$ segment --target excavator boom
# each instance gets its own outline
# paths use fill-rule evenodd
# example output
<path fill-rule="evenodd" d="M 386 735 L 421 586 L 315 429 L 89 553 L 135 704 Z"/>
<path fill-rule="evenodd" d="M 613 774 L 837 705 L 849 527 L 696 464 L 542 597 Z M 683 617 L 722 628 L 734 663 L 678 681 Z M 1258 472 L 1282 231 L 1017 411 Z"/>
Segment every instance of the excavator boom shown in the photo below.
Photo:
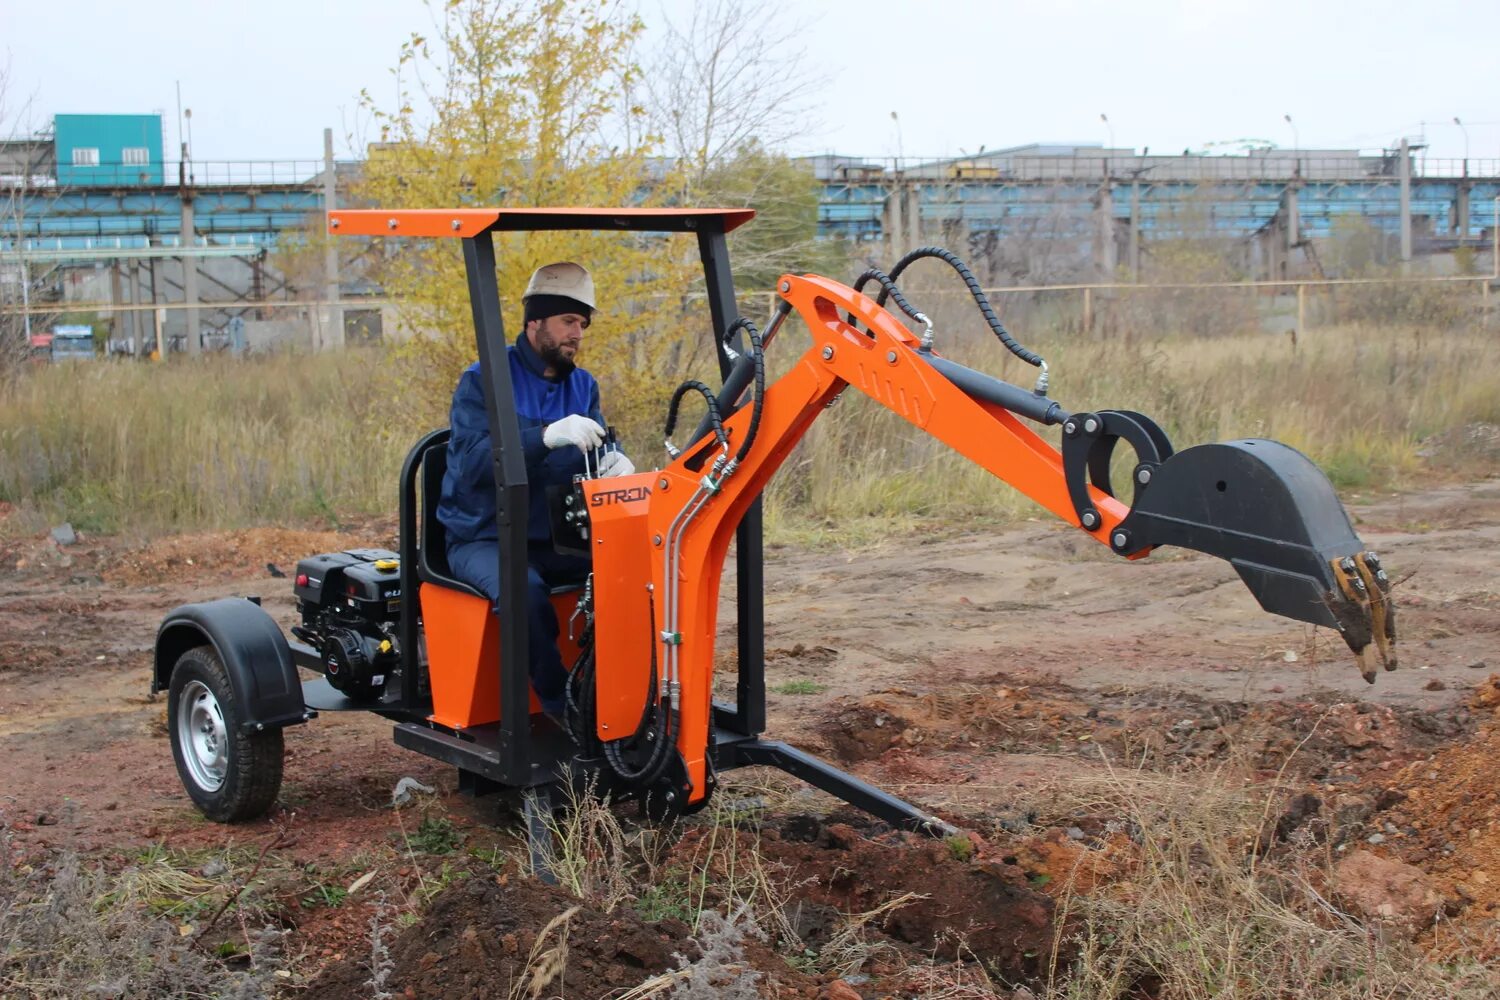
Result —
<path fill-rule="evenodd" d="M 1138 558 L 1166 543 L 1194 549 L 1228 560 L 1267 612 L 1338 629 L 1361 659 L 1361 671 L 1373 680 L 1366 653 L 1373 644 L 1394 669 L 1394 622 L 1384 570 L 1362 544 L 1326 478 L 1303 454 L 1272 440 L 1243 440 L 1173 451 L 1165 434 L 1148 417 L 1127 411 L 1070 412 L 1043 396 L 944 360 L 879 304 L 854 289 L 823 277 L 786 275 L 780 280 L 781 318 L 793 310 L 805 321 L 813 344 L 785 374 L 747 399 L 762 340 L 740 358 L 718 399 L 706 392 L 710 414 L 687 446 L 661 471 L 582 483 L 593 551 L 598 739 L 639 738 L 644 696 L 681 754 L 685 795 L 699 802 L 711 787 L 712 686 L 719 584 L 724 560 L 739 520 L 817 417 L 849 386 L 864 393 L 1126 558 Z M 1130 504 L 1117 497 L 1108 478 L 1111 451 L 1122 438 L 1137 451 Z M 1047 442 L 1030 424 L 1061 426 L 1062 449 Z"/>

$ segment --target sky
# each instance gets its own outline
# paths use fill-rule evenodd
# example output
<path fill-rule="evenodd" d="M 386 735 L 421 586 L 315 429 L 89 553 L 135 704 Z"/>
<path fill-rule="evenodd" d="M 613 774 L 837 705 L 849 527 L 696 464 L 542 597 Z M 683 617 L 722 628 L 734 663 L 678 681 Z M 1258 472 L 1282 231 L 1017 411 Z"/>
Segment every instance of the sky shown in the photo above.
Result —
<path fill-rule="evenodd" d="M 810 0 L 802 5 L 770 5 L 771 17 L 800 19 L 803 56 L 788 68 L 819 80 L 809 91 L 809 119 L 786 151 L 877 156 L 950 156 L 1034 142 L 1089 142 L 1161 153 L 1227 149 L 1247 138 L 1288 148 L 1382 148 L 1404 137 L 1427 142 L 1429 157 L 1500 159 L 1500 2 L 1428 0 L 1418 4 L 1368 0 L 1030 0 L 927 0 Z M 339 158 L 362 155 L 358 137 L 369 135 L 357 103 L 362 88 L 388 106 L 399 45 L 432 22 L 421 0 L 261 0 L 253 5 L 210 0 L 152 0 L 146 3 L 0 0 L 0 71 L 6 76 L 0 131 L 45 126 L 56 113 L 163 113 L 168 159 L 175 159 L 180 105 L 191 109 L 192 152 L 196 160 L 309 159 L 321 158 L 323 128 L 333 128 Z M 691 0 L 624 0 L 639 5 L 649 46 L 665 19 L 682 20 Z"/>

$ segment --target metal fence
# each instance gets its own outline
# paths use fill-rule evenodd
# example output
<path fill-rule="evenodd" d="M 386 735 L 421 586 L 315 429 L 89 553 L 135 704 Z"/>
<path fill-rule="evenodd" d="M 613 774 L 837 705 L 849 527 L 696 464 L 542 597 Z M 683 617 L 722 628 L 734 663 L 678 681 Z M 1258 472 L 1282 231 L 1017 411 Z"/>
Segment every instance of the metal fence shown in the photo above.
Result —
<path fill-rule="evenodd" d="M 321 158 L 301 160 L 214 160 L 168 161 L 157 164 L 101 163 L 82 166 L 61 165 L 55 174 L 34 174 L 27 176 L 0 176 L 0 188 L 45 190 L 81 187 L 176 187 L 183 184 L 194 187 L 310 187 L 322 184 L 325 163 Z M 336 173 L 362 169 L 363 161 L 337 161 L 335 166 Z"/>
<path fill-rule="evenodd" d="M 1221 282 L 1141 284 L 1097 283 L 993 287 L 984 290 L 1007 326 L 1014 330 L 1097 337 L 1212 336 L 1259 332 L 1304 335 L 1338 324 L 1408 324 L 1417 329 L 1500 328 L 1500 275 L 1408 278 L 1369 278 L 1310 281 Z M 0 307 L 0 337 L 17 340 L 62 321 L 92 321 L 118 353 L 146 353 L 160 345 L 170 353 L 185 349 L 188 330 L 197 327 L 204 350 L 247 349 L 319 350 L 406 338 L 413 332 L 402 327 L 399 311 L 390 300 L 371 298 L 336 301 L 281 300 L 119 305 L 103 302 L 71 302 Z M 906 288 L 907 295 L 933 319 L 948 344 L 990 335 L 975 319 L 968 291 L 942 286 Z M 751 317 L 769 316 L 777 303 L 773 292 L 740 294 L 740 308 Z"/>
<path fill-rule="evenodd" d="M 1293 181 L 1396 179 L 1400 173 L 1400 153 L 1363 154 L 1299 153 L 1281 150 L 1271 155 L 1137 155 L 1131 150 L 1082 149 L 1068 154 L 1048 155 L 1001 154 L 948 157 L 869 157 L 832 154 L 805 158 L 821 180 L 855 182 L 891 179 L 973 181 L 1099 181 L 1107 177 L 1117 180 L 1213 182 L 1258 181 L 1285 183 Z M 1425 158 L 1415 154 L 1410 157 L 1412 179 L 1500 179 L 1500 159 L 1465 159 Z"/>
<path fill-rule="evenodd" d="M 1137 155 L 1132 149 L 1083 149 L 1057 154 L 985 154 L 950 156 L 863 156 L 831 153 L 800 157 L 821 180 L 836 182 L 894 179 L 1054 181 L 1097 181 L 1104 178 L 1202 182 L 1224 181 L 1365 180 L 1400 176 L 1400 152 L 1287 151 L 1242 155 Z M 0 187 L 41 189 L 72 186 L 175 187 L 315 186 L 322 183 L 324 162 L 321 158 L 278 160 L 173 160 L 151 165 L 111 163 L 82 166 L 61 165 L 56 176 L 0 177 Z M 1500 158 L 1431 158 L 1412 152 L 1409 171 L 1412 179 L 1500 179 Z M 341 160 L 334 165 L 339 175 L 358 174 L 365 161 Z"/>

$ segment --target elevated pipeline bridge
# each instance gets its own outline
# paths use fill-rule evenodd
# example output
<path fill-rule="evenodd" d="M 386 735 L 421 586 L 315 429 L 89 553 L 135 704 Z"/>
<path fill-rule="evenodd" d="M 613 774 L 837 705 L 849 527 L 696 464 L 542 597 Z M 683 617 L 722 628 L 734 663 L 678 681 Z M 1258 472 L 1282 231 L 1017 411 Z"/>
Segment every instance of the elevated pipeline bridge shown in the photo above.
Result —
<path fill-rule="evenodd" d="M 830 155 L 803 158 L 819 183 L 818 230 L 825 237 L 909 247 L 962 238 L 988 240 L 1024 255 L 1029 242 L 1064 248 L 1093 280 L 1114 280 L 1121 270 L 1137 276 L 1142 255 L 1158 240 L 1201 239 L 1240 247 L 1245 274 L 1268 280 L 1325 275 L 1312 243 L 1338 235 L 1342 223 L 1354 219 L 1397 244 L 1402 261 L 1467 247 L 1489 253 L 1500 224 L 1500 160 L 1427 160 L 1404 146 L 1379 152 L 1274 150 L 1222 156 L 1141 156 L 1130 150 L 1083 146 L 1025 147 L 966 157 L 886 159 Z M 92 299 L 140 309 L 175 302 L 191 304 L 182 337 L 196 343 L 200 319 L 211 332 L 248 313 L 246 304 L 307 293 L 270 267 L 267 254 L 349 192 L 364 164 L 333 159 L 328 151 L 322 160 L 171 162 L 148 174 L 137 165 L 94 166 L 79 183 L 61 183 L 53 176 L 0 176 L 0 294 L 10 306 Z M 334 260 L 324 261 L 324 273 L 311 279 L 319 300 L 341 299 L 358 273 Z M 19 272 L 21 287 L 38 286 L 29 303 L 9 301 Z"/>
<path fill-rule="evenodd" d="M 1261 156 L 1136 156 L 1132 151 L 1085 148 L 1070 155 L 903 159 L 826 156 L 804 158 L 822 184 L 818 213 L 819 235 L 849 239 L 910 241 L 917 231 L 961 222 L 970 231 L 1028 237 L 1044 231 L 1062 238 L 1092 238 L 1104 218 L 1135 227 L 1143 240 L 1202 237 L 1249 239 L 1287 215 L 1289 191 L 1294 199 L 1299 239 L 1332 237 L 1340 218 L 1360 218 L 1379 231 L 1398 235 L 1404 217 L 1428 249 L 1444 249 L 1449 241 L 1482 241 L 1495 225 L 1495 199 L 1500 196 L 1500 159 L 1454 161 L 1356 153 Z M 96 168 L 87 185 L 60 185 L 49 178 L 0 178 L 0 203 L 12 202 L 0 219 L 0 248 L 52 250 L 176 246 L 190 241 L 271 248 L 285 230 L 296 229 L 325 208 L 327 165 L 324 160 L 168 163 L 162 173 L 173 180 L 159 186 L 141 185 L 138 167 Z M 344 191 L 363 167 L 359 160 L 334 163 L 337 190 Z M 183 241 L 184 206 L 191 206 L 192 239 Z"/>

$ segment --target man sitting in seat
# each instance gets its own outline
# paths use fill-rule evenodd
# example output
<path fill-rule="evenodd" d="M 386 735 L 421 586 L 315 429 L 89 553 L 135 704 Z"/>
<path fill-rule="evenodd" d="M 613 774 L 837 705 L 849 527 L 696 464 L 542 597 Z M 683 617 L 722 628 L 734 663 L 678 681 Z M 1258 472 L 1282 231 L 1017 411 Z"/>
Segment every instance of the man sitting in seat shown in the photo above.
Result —
<path fill-rule="evenodd" d="M 528 528 L 529 649 L 531 682 L 544 711 L 555 717 L 562 713 L 566 672 L 556 645 L 559 627 L 550 599 L 551 587 L 582 581 L 589 571 L 590 560 L 555 552 L 545 500 L 548 485 L 571 483 L 575 475 L 585 472 L 585 450 L 592 453 L 604 444 L 605 434 L 598 383 L 574 361 L 596 305 L 591 274 L 577 263 L 559 262 L 536 269 L 523 296 L 524 330 L 507 351 L 530 493 Z M 496 499 L 488 418 L 478 362 L 463 371 L 452 401 L 446 471 L 437 516 L 446 529 L 448 562 L 454 576 L 498 601 L 500 594 Z M 595 455 L 599 477 L 627 475 L 635 472 L 632 462 L 618 449 Z"/>

